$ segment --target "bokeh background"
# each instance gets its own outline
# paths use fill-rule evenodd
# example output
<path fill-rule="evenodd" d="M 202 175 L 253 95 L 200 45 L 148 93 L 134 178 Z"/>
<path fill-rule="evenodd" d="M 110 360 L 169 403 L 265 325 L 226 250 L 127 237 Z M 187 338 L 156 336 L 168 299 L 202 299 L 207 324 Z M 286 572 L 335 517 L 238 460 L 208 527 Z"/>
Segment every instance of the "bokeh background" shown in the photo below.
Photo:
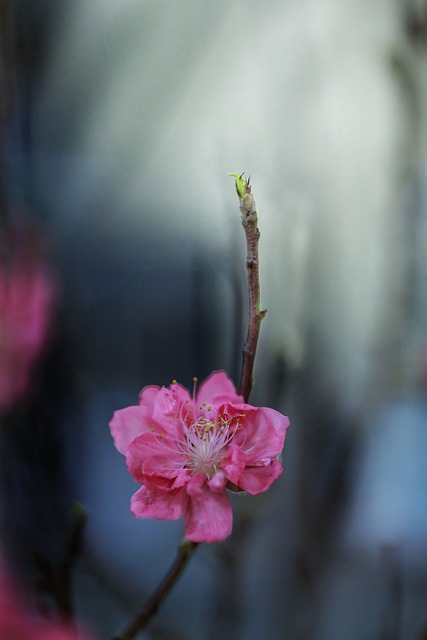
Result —
<path fill-rule="evenodd" d="M 14 400 L 7 379 L 16 380 L 16 368 L 2 364 L 5 401 L 1 408 L 1 529 L 3 553 L 29 591 L 37 577 L 33 548 L 57 563 L 69 537 L 71 504 L 78 499 L 89 514 L 82 549 L 72 571 L 77 615 L 103 639 L 116 633 L 150 594 L 173 559 L 184 529 L 182 523 L 135 520 L 129 512 L 130 495 L 137 489 L 113 443 L 107 426 L 114 410 L 135 403 L 144 384 L 168 385 L 174 377 L 187 386 L 216 369 L 226 369 L 237 383 L 246 325 L 245 245 L 230 171 L 250 174 L 259 214 L 262 303 L 269 310 L 261 331 L 252 403 L 275 408 L 290 416 L 282 476 L 266 496 L 234 498 L 235 525 L 232 537 L 220 545 L 203 545 L 144 636 L 154 640 L 256 640 L 420 640 L 427 638 L 427 9 L 426 0 L 215 0 L 61 0 L 1 0 L 1 269 L 12 275 L 22 261 L 29 279 L 41 269 L 47 278 L 48 302 L 40 303 L 38 346 Z M 11 337 L 1 326 L 0 351 L 3 363 L 19 361 L 8 353 Z"/>

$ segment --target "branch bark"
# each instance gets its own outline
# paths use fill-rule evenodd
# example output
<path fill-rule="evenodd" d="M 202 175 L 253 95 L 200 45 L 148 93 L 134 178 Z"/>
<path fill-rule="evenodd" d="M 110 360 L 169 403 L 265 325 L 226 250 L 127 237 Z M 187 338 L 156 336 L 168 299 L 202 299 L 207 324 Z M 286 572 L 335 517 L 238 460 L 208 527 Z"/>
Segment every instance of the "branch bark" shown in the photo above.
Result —
<path fill-rule="evenodd" d="M 243 182 L 243 193 L 240 199 L 240 208 L 242 224 L 245 232 L 247 251 L 246 263 L 248 282 L 249 306 L 249 315 L 247 336 L 243 351 L 242 367 L 239 391 L 247 403 L 251 392 L 253 383 L 253 371 L 261 322 L 267 313 L 267 309 L 261 309 L 260 296 L 259 269 L 258 246 L 260 234 L 258 227 L 258 219 L 254 198 L 248 181 Z"/>
<path fill-rule="evenodd" d="M 267 311 L 260 308 L 260 293 L 258 255 L 258 243 L 260 235 L 258 228 L 258 221 L 255 203 L 249 183 L 244 179 L 243 174 L 235 179 L 240 202 L 240 208 L 242 223 L 246 235 L 247 253 L 246 263 L 248 279 L 249 303 L 249 318 L 246 342 L 244 346 L 241 376 L 239 391 L 247 403 L 252 388 L 253 378 L 253 370 L 261 322 Z M 111 640 L 133 640 L 138 633 L 144 629 L 172 588 L 176 582 L 189 561 L 198 545 L 184 538 L 179 548 L 175 561 L 161 583 L 143 608 L 122 632 Z"/>
<path fill-rule="evenodd" d="M 156 590 L 140 612 L 138 613 L 128 626 L 124 629 L 120 635 L 114 637 L 112 640 L 133 640 L 138 633 L 144 629 L 150 620 L 156 613 L 159 607 L 174 585 L 192 556 L 199 543 L 192 542 L 184 538 L 179 546 L 177 556 L 172 566 Z"/>

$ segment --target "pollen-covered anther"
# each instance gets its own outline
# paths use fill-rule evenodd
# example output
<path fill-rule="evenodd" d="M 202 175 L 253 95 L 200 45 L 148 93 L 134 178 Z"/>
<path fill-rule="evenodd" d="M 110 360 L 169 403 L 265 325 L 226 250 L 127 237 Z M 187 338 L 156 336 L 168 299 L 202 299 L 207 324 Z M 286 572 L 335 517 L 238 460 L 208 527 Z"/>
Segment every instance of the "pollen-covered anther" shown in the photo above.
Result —
<path fill-rule="evenodd" d="M 203 472 L 210 478 L 218 471 L 221 462 L 224 456 L 224 450 L 234 435 L 234 431 L 228 430 L 229 422 L 222 420 L 218 423 L 201 416 L 191 424 L 184 423 L 184 429 L 186 437 L 186 446 L 190 458 L 189 463 L 194 470 Z"/>

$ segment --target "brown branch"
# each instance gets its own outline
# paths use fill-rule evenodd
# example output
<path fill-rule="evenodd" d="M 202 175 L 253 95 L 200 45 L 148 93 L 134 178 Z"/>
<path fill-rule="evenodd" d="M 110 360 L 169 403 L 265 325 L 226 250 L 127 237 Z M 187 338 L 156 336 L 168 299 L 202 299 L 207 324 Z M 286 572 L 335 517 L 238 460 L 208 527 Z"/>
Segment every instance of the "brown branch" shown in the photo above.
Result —
<path fill-rule="evenodd" d="M 184 538 L 179 547 L 177 556 L 173 564 L 163 580 L 143 608 L 123 631 L 121 634 L 113 638 L 113 640 L 132 640 L 139 632 L 145 628 L 149 621 L 156 613 L 160 605 L 169 593 L 192 556 L 199 543 L 192 542 Z"/>
<path fill-rule="evenodd" d="M 267 309 L 261 309 L 260 300 L 258 245 L 260 234 L 258 227 L 258 220 L 254 198 L 248 181 L 244 181 L 242 188 L 244 192 L 240 200 L 240 208 L 242 223 L 245 232 L 247 249 L 247 257 L 246 262 L 248 281 L 249 307 L 249 316 L 247 336 L 243 351 L 243 358 L 239 391 L 247 403 L 251 392 L 253 381 L 253 370 L 261 322 L 266 315 Z"/>
<path fill-rule="evenodd" d="M 252 388 L 253 370 L 260 328 L 260 324 L 267 311 L 260 309 L 260 301 L 259 270 L 258 263 L 258 243 L 260 234 L 257 226 L 258 220 L 254 201 L 249 183 L 241 176 L 231 173 L 236 179 L 236 186 L 240 201 L 240 208 L 247 246 L 247 258 L 246 262 L 248 277 L 249 303 L 249 320 L 247 337 L 243 352 L 242 372 L 239 390 L 247 403 Z M 172 588 L 177 581 L 199 543 L 194 543 L 184 538 L 180 545 L 175 561 L 161 583 L 143 608 L 123 631 L 120 635 L 114 637 L 113 640 L 133 640 L 138 633 L 144 629 Z"/>

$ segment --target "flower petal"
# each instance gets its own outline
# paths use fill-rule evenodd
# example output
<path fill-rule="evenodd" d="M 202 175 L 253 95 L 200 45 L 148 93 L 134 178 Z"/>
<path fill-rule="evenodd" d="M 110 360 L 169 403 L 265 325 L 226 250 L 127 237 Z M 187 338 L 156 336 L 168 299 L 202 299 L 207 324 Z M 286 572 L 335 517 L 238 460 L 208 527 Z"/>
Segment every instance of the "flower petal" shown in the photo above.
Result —
<path fill-rule="evenodd" d="M 225 371 L 215 371 L 203 381 L 200 386 L 197 393 L 197 403 L 201 404 L 205 402 L 209 404 L 217 405 L 230 402 L 231 403 L 243 403 L 243 397 L 238 394 L 234 384 Z"/>
<path fill-rule="evenodd" d="M 156 431 L 150 431 L 140 435 L 133 440 L 126 453 L 126 460 L 129 471 L 138 482 L 144 483 L 144 475 L 153 475 L 162 476 L 168 478 L 175 478 L 184 467 L 185 461 L 183 454 L 178 448 L 176 440 Z"/>
<path fill-rule="evenodd" d="M 153 423 L 149 413 L 143 408 L 139 406 L 131 406 L 126 408 L 115 411 L 109 424 L 110 430 L 114 440 L 115 445 L 119 452 L 126 455 L 130 444 L 134 439 L 152 427 Z"/>
<path fill-rule="evenodd" d="M 183 404 L 187 402 L 191 402 L 192 398 L 188 390 L 179 383 L 175 382 L 169 386 L 176 403 L 178 409 Z"/>
<path fill-rule="evenodd" d="M 227 479 L 236 484 L 239 484 L 239 478 L 246 465 L 246 456 L 240 447 L 232 443 L 228 448 L 226 459 L 221 466 Z"/>
<path fill-rule="evenodd" d="M 222 471 L 218 471 L 207 483 L 210 490 L 216 493 L 220 493 L 224 490 L 226 483 L 226 477 Z"/>
<path fill-rule="evenodd" d="M 156 492 L 143 486 L 131 497 L 131 511 L 136 518 L 154 518 L 160 520 L 177 520 L 185 514 L 188 501 L 188 497 L 184 489 L 178 489 L 172 492 L 165 494 Z"/>
<path fill-rule="evenodd" d="M 173 426 L 176 422 L 176 416 L 179 410 L 175 397 L 171 390 L 163 387 L 160 390 L 156 397 L 153 409 L 153 418 L 157 421 L 163 424 L 166 417 L 173 419 Z"/>
<path fill-rule="evenodd" d="M 245 417 L 241 421 L 242 428 L 237 431 L 234 437 L 233 442 L 241 447 L 246 456 L 248 465 L 257 465 L 265 459 L 274 459 L 281 453 L 284 445 L 286 430 L 289 425 L 289 419 L 274 409 L 266 408 L 256 408 L 249 405 L 235 405 L 231 407 L 228 405 L 227 410 L 230 416 L 234 414 L 237 416 L 245 414 Z"/>
<path fill-rule="evenodd" d="M 185 516 L 185 525 L 186 537 L 193 542 L 219 542 L 230 536 L 232 529 L 232 511 L 229 499 L 225 492 L 219 493 L 212 493 L 205 483 L 199 493 L 190 496 Z"/>
<path fill-rule="evenodd" d="M 193 475 L 191 479 L 188 483 L 186 487 L 187 493 L 191 496 L 202 495 L 204 490 L 203 486 L 205 485 L 206 481 L 206 475 L 201 472 Z"/>
<path fill-rule="evenodd" d="M 182 485 L 179 484 L 175 485 L 175 478 L 166 478 L 166 477 L 153 474 L 149 475 L 140 473 L 137 481 L 148 489 L 156 493 L 161 493 L 163 494 L 168 493 Z"/>
<path fill-rule="evenodd" d="M 250 467 L 246 467 L 239 479 L 238 485 L 244 490 L 252 495 L 256 495 L 267 490 L 282 472 L 283 468 L 281 464 L 278 460 L 274 460 L 269 464 L 263 467 L 262 465 Z"/>
<path fill-rule="evenodd" d="M 141 391 L 139 395 L 139 404 L 145 406 L 143 407 L 154 409 L 155 399 L 156 401 L 157 396 L 160 391 L 160 387 L 156 385 L 150 385 L 144 387 Z"/>
<path fill-rule="evenodd" d="M 169 388 L 154 386 L 148 386 L 143 388 L 139 396 L 139 405 L 148 411 L 157 424 L 162 426 L 164 431 L 170 433 L 182 432 L 180 421 L 177 421 L 177 416 L 179 416 L 182 404 L 186 401 L 190 402 L 190 396 L 187 390 L 180 385 L 175 383 Z"/>

